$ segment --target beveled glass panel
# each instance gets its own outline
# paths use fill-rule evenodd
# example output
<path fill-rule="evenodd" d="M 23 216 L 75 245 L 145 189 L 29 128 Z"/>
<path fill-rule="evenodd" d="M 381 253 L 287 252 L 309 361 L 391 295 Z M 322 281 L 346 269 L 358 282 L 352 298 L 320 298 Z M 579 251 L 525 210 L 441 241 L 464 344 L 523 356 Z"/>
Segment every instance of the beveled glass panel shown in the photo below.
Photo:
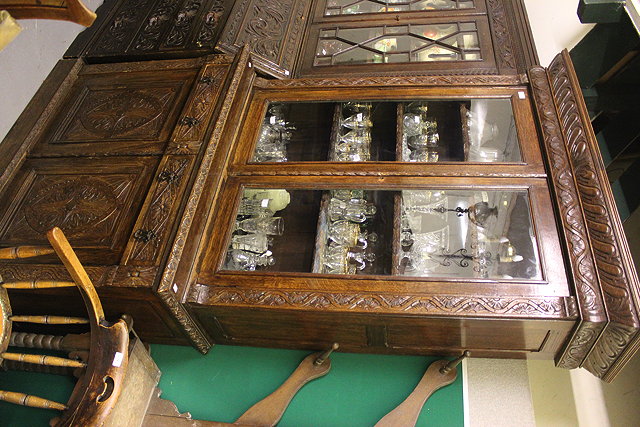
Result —
<path fill-rule="evenodd" d="M 338 15 L 346 15 L 368 13 L 384 13 L 414 11 L 436 10 L 463 9 L 473 8 L 475 3 L 471 0 L 370 0 L 327 0 L 325 11 L 325 16 Z"/>
<path fill-rule="evenodd" d="M 294 162 L 317 161 L 354 162 L 373 161 L 440 162 L 520 162 L 521 156 L 512 108 L 510 99 L 480 99 L 463 100 L 369 101 L 327 102 L 273 102 L 269 105 L 258 134 L 252 162 Z"/>
<path fill-rule="evenodd" d="M 458 189 L 390 190 L 343 189 L 323 190 L 300 189 L 264 189 L 245 188 L 232 224 L 230 241 L 223 269 L 241 271 L 265 271 L 352 275 L 383 275 L 446 278 L 508 280 L 541 280 L 541 271 L 536 239 L 533 230 L 527 191 Z"/>
<path fill-rule="evenodd" d="M 451 61 L 474 61 L 482 59 L 479 43 L 477 27 L 474 22 L 454 22 L 437 24 L 414 24 L 402 26 L 385 26 L 354 28 L 337 28 L 325 29 L 320 32 L 314 62 L 314 66 L 410 62 Z"/>

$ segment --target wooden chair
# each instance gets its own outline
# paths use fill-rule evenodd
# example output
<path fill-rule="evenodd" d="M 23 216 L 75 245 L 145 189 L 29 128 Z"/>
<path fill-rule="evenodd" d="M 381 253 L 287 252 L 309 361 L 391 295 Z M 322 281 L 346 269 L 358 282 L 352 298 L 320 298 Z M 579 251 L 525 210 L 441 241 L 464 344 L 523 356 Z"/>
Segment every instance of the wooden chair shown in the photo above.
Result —
<path fill-rule="evenodd" d="M 96 14 L 90 10 L 79 0 L 0 0 L 0 10 L 6 10 L 16 19 L 44 19 L 61 20 L 70 21 L 88 27 L 96 20 Z"/>
<path fill-rule="evenodd" d="M 41 365 L 76 368 L 84 371 L 77 382 L 68 402 L 64 404 L 17 392 L 0 391 L 0 400 L 37 408 L 56 409 L 61 411 L 61 415 L 51 421 L 54 426 L 93 426 L 102 424 L 115 404 L 120 393 L 128 362 L 129 326 L 123 318 L 111 325 L 106 321 L 100 300 L 85 270 L 61 230 L 55 227 L 46 234 L 52 248 L 28 246 L 0 249 L 0 259 L 18 259 L 56 253 L 63 263 L 73 280 L 67 282 L 48 280 L 18 281 L 0 281 L 0 307 L 1 311 L 0 330 L 0 360 L 21 362 Z M 79 289 L 88 313 L 88 319 L 59 316 L 18 316 L 11 313 L 7 289 L 36 289 L 70 287 L 75 287 Z M 33 334 L 16 334 L 11 331 L 13 322 L 65 325 L 89 324 L 90 336 L 76 334 L 63 337 Z M 6 352 L 10 341 L 15 345 L 52 349 L 71 350 L 80 356 L 79 360 L 40 355 Z"/>

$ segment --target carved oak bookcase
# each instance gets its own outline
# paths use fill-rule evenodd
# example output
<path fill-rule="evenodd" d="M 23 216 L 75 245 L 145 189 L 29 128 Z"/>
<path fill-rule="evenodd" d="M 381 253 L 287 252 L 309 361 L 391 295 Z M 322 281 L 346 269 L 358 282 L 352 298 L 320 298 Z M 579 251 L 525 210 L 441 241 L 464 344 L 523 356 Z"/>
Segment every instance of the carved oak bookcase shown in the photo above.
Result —
<path fill-rule="evenodd" d="M 610 382 L 638 348 L 640 288 L 575 75 L 565 51 L 546 70 L 536 63 L 519 2 L 450 0 L 452 10 L 414 11 L 367 11 L 371 1 L 358 2 L 364 13 L 345 13 L 341 1 L 297 2 L 301 9 L 285 7 L 250 17 L 267 6 L 259 0 L 236 1 L 218 41 L 220 48 L 237 56 L 213 55 L 189 59 L 85 65 L 82 61 L 61 60 L 0 147 L 0 245 L 42 244 L 46 229 L 60 225 L 77 251 L 110 314 L 131 313 L 142 338 L 151 342 L 192 344 L 204 353 L 215 343 L 319 349 L 337 341 L 345 351 L 414 354 L 453 354 L 469 349 L 475 357 L 548 358 L 567 369 L 581 366 Z M 451 46 L 436 51 L 425 45 L 422 58 L 447 58 L 396 67 L 390 51 L 404 49 L 400 37 L 381 37 L 389 46 L 371 46 L 366 64 L 340 63 L 325 65 L 317 35 L 329 28 L 398 27 L 411 18 L 422 32 L 450 28 L 450 22 L 475 24 L 460 31 L 462 45 L 476 29 L 480 53 L 471 48 L 455 52 L 469 58 L 453 60 Z M 2 263 L 0 270 L 4 278 L 64 278 L 64 268 L 43 257 L 36 263 Z M 67 305 L 69 293 L 51 290 L 37 294 L 12 292 L 12 303 L 35 314 L 53 299 Z M 273 18 L 284 23 L 272 37 L 248 36 Z M 289 25 L 296 13 L 311 18 L 305 29 Z M 415 39 L 413 22 L 393 33 Z M 282 80 L 263 78 L 264 74 L 309 76 Z M 287 33 L 297 41 L 277 43 Z M 343 36 L 325 33 L 321 41 Z"/>
<path fill-rule="evenodd" d="M 173 281 L 184 285 L 186 306 L 214 342 L 265 346 L 319 348 L 338 340 L 345 350 L 387 353 L 455 353 L 468 348 L 475 356 L 553 358 L 563 368 L 583 367 L 610 382 L 638 348 L 638 281 L 568 54 L 564 51 L 547 69 L 532 66 L 527 77 L 501 76 L 432 76 L 266 80 L 254 75 L 250 59 L 229 114 L 240 119 L 225 124 L 210 171 L 200 170 L 207 190 L 190 195 L 199 199 L 193 216 L 201 221 L 186 232 L 168 260 Z M 344 219 L 331 217 L 338 198 L 378 206 L 358 231 L 368 239 L 376 259 L 366 258 L 367 248 L 348 255 L 367 259 L 365 263 L 332 265 L 330 229 Z M 435 193 L 448 194 L 446 203 L 431 198 L 422 212 L 423 236 L 448 226 L 448 246 L 427 250 L 432 269 L 412 274 L 403 258 L 413 256 L 402 241 L 405 230 L 403 215 L 412 197 L 434 197 Z M 439 122 L 438 158 L 413 162 L 404 113 L 426 105 L 427 116 Z M 369 159 L 337 159 L 338 145 L 349 141 L 346 133 L 360 129 L 353 121 L 368 121 Z M 252 220 L 275 215 L 285 223 L 270 239 L 254 239 L 262 231 L 249 228 Z M 285 158 L 264 149 L 270 130 L 284 125 L 276 139 L 287 139 Z M 482 111 L 492 143 L 474 137 Z M 495 210 L 481 219 L 482 204 Z M 467 231 L 451 232 L 463 220 Z M 271 209 L 271 200 L 281 204 Z"/>

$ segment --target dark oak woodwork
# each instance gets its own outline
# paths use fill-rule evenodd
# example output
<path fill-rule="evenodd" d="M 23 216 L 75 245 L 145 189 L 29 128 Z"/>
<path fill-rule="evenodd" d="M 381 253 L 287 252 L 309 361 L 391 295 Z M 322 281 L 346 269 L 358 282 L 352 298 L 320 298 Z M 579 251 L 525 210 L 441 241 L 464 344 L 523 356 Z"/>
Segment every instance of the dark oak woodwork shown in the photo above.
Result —
<path fill-rule="evenodd" d="M 539 103 L 538 111 L 553 172 L 552 186 L 554 190 L 567 241 L 567 251 L 576 285 L 575 289 L 581 313 L 581 320 L 564 352 L 557 360 L 560 365 L 568 367 L 582 366 L 605 381 L 612 381 L 640 345 L 638 337 L 640 329 L 639 318 L 640 295 L 638 294 L 639 282 L 607 178 L 606 173 L 568 52 L 563 51 L 545 72 L 535 67 L 530 73 Z M 555 111 L 549 101 L 551 95 L 556 104 Z M 555 168 L 561 164 L 568 165 L 567 169 Z"/>
<path fill-rule="evenodd" d="M 64 56 L 71 57 L 83 56 L 91 63 L 193 57 L 213 53 L 214 47 L 231 8 L 231 2 L 227 0 L 113 0 L 97 10 L 98 19 L 95 25 L 81 34 Z"/>
<path fill-rule="evenodd" d="M 311 5 L 311 0 L 241 0 L 235 2 L 232 10 L 218 42 L 215 48 L 225 53 L 236 53 L 243 45 L 247 44 L 253 54 L 256 67 L 267 74 L 282 78 L 291 77 L 301 45 Z"/>
<path fill-rule="evenodd" d="M 6 152 L 19 169 L 4 192 L 0 221 L 1 245 L 12 245 L 12 241 L 42 241 L 36 231 L 53 223 L 64 229 L 98 287 L 109 313 L 129 312 L 143 319 L 139 334 L 149 341 L 186 344 L 191 340 L 207 342 L 177 299 L 172 297 L 174 291 L 157 292 L 157 287 L 163 264 L 180 219 L 186 191 L 192 185 L 194 172 L 202 158 L 202 150 L 209 145 L 209 129 L 219 105 L 219 96 L 227 84 L 228 71 L 232 60 L 225 55 L 172 61 L 77 66 L 66 89 L 45 108 L 39 121 L 30 131 L 29 138 L 39 142 L 25 161 L 23 151 L 9 144 Z M 2 264 L 2 275 L 27 280 L 36 272 L 51 278 L 65 277 L 57 265 L 46 264 L 54 258 L 40 257 L 37 264 Z M 65 299 L 64 293 L 44 293 L 24 299 L 18 291 L 16 304 L 35 308 L 52 300 Z M 190 339 L 185 337 L 185 330 L 192 331 Z"/>
<path fill-rule="evenodd" d="M 476 0 L 470 9 L 323 16 L 325 1 L 236 1 L 216 45 L 221 51 L 238 54 L 233 58 L 221 55 L 178 60 L 84 65 L 64 61 L 51 76 L 52 88 L 43 91 L 1 146 L 0 166 L 7 167 L 0 179 L 0 245 L 40 244 L 35 231 L 46 224 L 62 226 L 80 255 L 108 313 L 127 311 L 141 320 L 140 335 L 151 342 L 190 344 L 205 352 L 215 343 L 321 349 L 337 341 L 345 351 L 414 354 L 456 354 L 469 349 L 475 357 L 547 358 L 566 368 L 583 367 L 610 382 L 640 345 L 640 288 L 570 61 L 565 52 L 546 69 L 538 66 L 521 1 Z M 532 276 L 467 277 L 405 276 L 400 255 L 401 189 L 506 191 L 519 195 L 519 210 L 529 217 L 532 236 L 524 250 L 536 257 L 538 271 Z M 478 24 L 483 62 L 452 61 L 436 63 L 311 66 L 319 30 L 330 26 L 353 27 L 473 21 Z M 189 47 L 205 6 L 215 2 L 139 0 L 132 2 L 117 1 L 88 47 L 90 59 L 109 60 L 132 59 L 134 54 L 195 54 Z M 331 189 L 360 189 L 385 207 L 376 214 L 384 220 L 373 228 L 382 236 L 384 266 L 348 275 L 322 274 L 314 252 L 325 243 L 315 234 Z M 300 229 L 280 240 L 283 246 L 273 250 L 280 263 L 257 271 L 233 271 L 224 265 L 243 189 L 286 189 L 306 201 L 293 200 L 283 218 Z M 521 160 L 490 163 L 468 161 L 470 99 L 502 99 L 510 107 Z M 351 100 L 376 103 L 373 162 L 325 161 L 339 133 L 342 103 Z M 433 163 L 398 161 L 403 156 L 403 108 L 414 99 L 426 100 L 442 127 L 440 161 Z M 287 119 L 303 131 L 290 144 L 290 162 L 252 162 L 263 121 L 272 101 L 301 106 Z M 65 280 L 64 269 L 45 258 L 36 264 L 14 261 L 0 265 L 2 275 L 28 281 L 37 272 L 46 279 Z M 40 289 L 35 297 L 12 289 L 12 300 L 39 309 L 47 299 L 66 297 L 68 289 Z M 181 10 L 190 10 L 179 23 L 171 21 Z M 258 77 L 262 72 L 282 79 Z"/>
<path fill-rule="evenodd" d="M 0 246 L 15 246 L 21 244 L 42 244 L 45 240 L 42 234 L 56 225 L 63 230 L 74 246 L 82 262 L 88 265 L 117 263 L 121 256 L 134 219 L 140 208 L 140 200 L 145 193 L 158 161 L 157 157 L 123 157 L 117 162 L 102 158 L 82 158 L 30 159 L 26 161 L 3 199 L 0 226 Z"/>

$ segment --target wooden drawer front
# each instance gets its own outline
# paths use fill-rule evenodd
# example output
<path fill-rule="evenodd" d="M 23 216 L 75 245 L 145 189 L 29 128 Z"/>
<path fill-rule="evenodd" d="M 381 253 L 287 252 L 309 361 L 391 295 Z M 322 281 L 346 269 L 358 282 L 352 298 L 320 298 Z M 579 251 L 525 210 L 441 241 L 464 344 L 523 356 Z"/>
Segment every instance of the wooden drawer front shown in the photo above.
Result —
<path fill-rule="evenodd" d="M 29 244 L 46 244 L 45 232 L 55 226 L 61 227 L 83 263 L 104 265 L 118 263 L 159 158 L 155 157 L 121 157 L 116 160 L 103 158 L 53 159 L 35 159 L 27 160 L 13 182 L 10 190 L 3 198 L 0 204 L 0 246 L 11 246 Z"/>
<path fill-rule="evenodd" d="M 390 322 L 387 328 L 388 346 L 394 348 L 444 348 L 449 349 L 498 350 L 533 352 L 540 352 L 550 332 L 548 325 L 538 325 L 534 322 L 495 320 L 490 321 L 446 319 L 429 319 L 414 322 L 410 327 L 400 322 Z"/>
<path fill-rule="evenodd" d="M 572 321 L 503 320 L 493 319 L 428 318 L 420 316 L 399 317 L 376 314 L 365 315 L 249 308 L 245 307 L 223 307 L 192 304 L 191 309 L 216 343 L 295 348 L 321 348 L 329 346 L 333 342 L 338 342 L 344 351 L 408 354 L 454 354 L 467 349 L 482 357 L 521 357 L 533 353 L 553 357 L 568 335 L 573 325 Z"/>
<path fill-rule="evenodd" d="M 169 138 L 192 84 L 196 70 L 185 70 L 171 71 L 155 70 L 154 72 L 112 73 L 83 76 L 77 81 L 70 97 L 60 110 L 49 131 L 31 155 L 36 157 L 41 156 L 84 156 L 114 154 L 158 154 L 162 152 Z"/>
<path fill-rule="evenodd" d="M 86 55 L 89 60 L 93 62 L 109 58 L 132 59 L 148 57 L 185 57 L 212 52 L 215 45 L 220 28 L 224 24 L 225 12 L 229 11 L 228 0 L 117 0 L 111 15 L 102 26 L 90 44 Z"/>
<path fill-rule="evenodd" d="M 229 68 L 229 64 L 208 64 L 198 77 L 195 87 L 177 123 L 168 152 L 176 154 L 196 154 L 209 123 L 211 115 L 215 107 Z"/>
<path fill-rule="evenodd" d="M 162 161 L 135 226 L 129 238 L 126 250 L 121 262 L 125 264 L 138 265 L 159 265 L 162 250 L 168 243 L 170 233 L 177 218 L 176 213 L 179 207 L 195 160 L 194 156 L 166 156 Z"/>
<path fill-rule="evenodd" d="M 226 53 L 236 53 L 245 44 L 250 45 L 256 67 L 262 71 L 276 77 L 285 78 L 291 77 L 293 69 L 303 37 L 311 2 L 310 0 L 242 0 L 236 1 L 218 42 L 216 49 Z"/>

